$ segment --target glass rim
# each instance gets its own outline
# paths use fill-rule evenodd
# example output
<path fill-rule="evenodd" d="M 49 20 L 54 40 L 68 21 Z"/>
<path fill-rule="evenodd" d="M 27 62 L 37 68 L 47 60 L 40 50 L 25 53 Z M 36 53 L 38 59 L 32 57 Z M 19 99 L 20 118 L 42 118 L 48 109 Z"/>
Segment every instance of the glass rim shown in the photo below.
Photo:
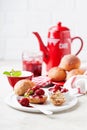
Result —
<path fill-rule="evenodd" d="M 43 57 L 43 53 L 40 51 L 26 51 L 26 50 L 22 52 L 22 59 L 26 59 L 37 58 L 42 58 Z"/>

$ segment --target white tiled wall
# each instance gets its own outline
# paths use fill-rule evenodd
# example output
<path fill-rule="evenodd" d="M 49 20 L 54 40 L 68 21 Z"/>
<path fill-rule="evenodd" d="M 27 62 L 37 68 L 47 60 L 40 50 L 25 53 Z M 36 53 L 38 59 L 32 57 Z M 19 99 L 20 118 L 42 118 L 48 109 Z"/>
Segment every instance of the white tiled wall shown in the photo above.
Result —
<path fill-rule="evenodd" d="M 84 47 L 82 51 L 78 56 L 80 57 L 82 61 L 86 60 L 87 54 L 87 17 L 86 13 L 87 11 L 87 7 L 86 0 L 0 0 L 0 59 L 19 59 L 21 58 L 21 54 L 24 49 L 35 50 L 39 50 L 38 42 L 37 41 L 35 37 L 32 33 L 34 31 L 38 31 L 41 35 L 46 45 L 47 41 L 47 36 L 48 28 L 54 25 L 56 25 L 57 22 L 61 21 L 63 25 L 69 27 L 71 31 L 71 36 L 80 36 L 83 38 L 84 42 Z M 79 41 L 78 40 L 75 44 L 74 42 L 74 49 L 72 49 L 72 53 L 74 53 L 74 50 L 77 49 Z"/>

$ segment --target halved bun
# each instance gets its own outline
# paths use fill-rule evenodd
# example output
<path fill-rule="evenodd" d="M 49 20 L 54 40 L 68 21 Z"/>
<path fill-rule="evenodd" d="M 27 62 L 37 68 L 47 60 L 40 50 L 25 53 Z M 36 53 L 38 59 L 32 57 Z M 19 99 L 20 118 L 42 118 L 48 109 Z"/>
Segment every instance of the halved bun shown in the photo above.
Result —
<path fill-rule="evenodd" d="M 56 91 L 58 92 L 54 93 L 50 96 L 50 100 L 52 103 L 53 104 L 56 106 L 60 106 L 65 102 L 65 98 L 63 94 L 63 93 L 60 92 L 60 91 Z"/>
<path fill-rule="evenodd" d="M 28 99 L 29 97 L 29 102 L 35 104 L 44 104 L 46 102 L 47 98 L 47 97 L 48 96 L 44 95 L 40 97 L 38 96 L 29 96 Z"/>

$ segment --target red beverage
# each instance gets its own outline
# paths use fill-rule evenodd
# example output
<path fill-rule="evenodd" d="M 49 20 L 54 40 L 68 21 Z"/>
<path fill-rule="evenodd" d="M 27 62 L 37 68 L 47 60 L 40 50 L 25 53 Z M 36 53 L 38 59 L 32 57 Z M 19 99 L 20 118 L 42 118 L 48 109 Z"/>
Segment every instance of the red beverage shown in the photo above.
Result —
<path fill-rule="evenodd" d="M 38 54 L 38 53 L 27 52 L 23 52 L 22 58 L 23 70 L 29 71 L 33 72 L 34 76 L 34 77 L 39 76 L 41 76 L 42 70 L 42 53 Z"/>
<path fill-rule="evenodd" d="M 39 61 L 31 61 L 23 60 L 23 70 L 25 70 L 33 72 L 35 77 L 37 76 L 41 76 L 42 68 L 42 63 Z"/>

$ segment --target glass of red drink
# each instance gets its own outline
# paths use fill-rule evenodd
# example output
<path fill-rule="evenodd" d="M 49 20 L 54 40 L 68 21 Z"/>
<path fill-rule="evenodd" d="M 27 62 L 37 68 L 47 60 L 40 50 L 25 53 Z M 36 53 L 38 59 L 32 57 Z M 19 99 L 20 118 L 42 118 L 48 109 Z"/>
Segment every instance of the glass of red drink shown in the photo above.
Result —
<path fill-rule="evenodd" d="M 42 72 L 42 53 L 40 52 L 36 52 L 24 51 L 22 54 L 22 60 L 23 70 L 29 71 L 33 72 L 34 76 L 34 77 L 39 76 L 41 76 Z"/>

